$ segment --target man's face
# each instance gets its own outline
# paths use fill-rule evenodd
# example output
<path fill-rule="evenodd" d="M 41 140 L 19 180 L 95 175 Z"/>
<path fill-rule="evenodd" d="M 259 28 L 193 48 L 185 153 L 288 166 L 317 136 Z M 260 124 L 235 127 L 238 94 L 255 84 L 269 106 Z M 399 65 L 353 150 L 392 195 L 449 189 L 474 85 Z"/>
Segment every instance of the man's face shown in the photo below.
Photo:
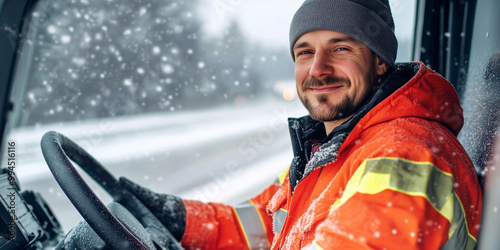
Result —
<path fill-rule="evenodd" d="M 383 75 L 387 70 L 387 65 L 366 46 L 352 37 L 338 32 L 321 30 L 307 33 L 298 39 L 293 48 L 295 59 L 295 76 L 299 98 L 307 109 L 313 119 L 324 122 L 343 121 L 350 117 L 364 102 L 370 95 L 377 83 L 377 76 Z"/>

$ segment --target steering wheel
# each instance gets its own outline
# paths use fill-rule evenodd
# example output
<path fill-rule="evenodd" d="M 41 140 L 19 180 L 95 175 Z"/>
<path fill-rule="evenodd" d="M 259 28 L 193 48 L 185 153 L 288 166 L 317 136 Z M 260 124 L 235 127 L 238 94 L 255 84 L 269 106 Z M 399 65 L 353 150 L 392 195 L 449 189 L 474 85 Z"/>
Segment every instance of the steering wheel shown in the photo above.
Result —
<path fill-rule="evenodd" d="M 132 194 L 120 185 L 118 181 L 96 160 L 87 152 L 77 144 L 58 132 L 50 131 L 45 134 L 41 140 L 41 147 L 44 158 L 58 184 L 75 207 L 89 225 L 106 244 L 108 246 L 114 249 L 147 249 L 146 244 L 142 242 L 117 219 L 90 188 L 69 160 L 71 159 L 76 163 L 104 189 L 113 197 L 114 201 L 121 204 L 131 212 L 145 228 L 150 228 L 153 230 L 148 231 L 157 241 L 156 243 L 168 247 L 168 249 L 183 249 L 180 245 L 160 221 Z"/>

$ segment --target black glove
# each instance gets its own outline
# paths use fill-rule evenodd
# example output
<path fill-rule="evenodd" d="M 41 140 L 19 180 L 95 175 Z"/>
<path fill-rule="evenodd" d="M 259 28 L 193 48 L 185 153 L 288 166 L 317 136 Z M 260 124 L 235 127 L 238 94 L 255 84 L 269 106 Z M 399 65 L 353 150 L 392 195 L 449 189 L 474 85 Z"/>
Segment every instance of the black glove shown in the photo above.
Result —
<path fill-rule="evenodd" d="M 186 223 L 186 211 L 182 199 L 176 196 L 167 194 L 159 194 L 138 185 L 123 177 L 120 177 L 119 182 L 121 185 L 137 197 L 170 232 L 174 236 L 177 241 L 180 241 L 184 235 Z"/>

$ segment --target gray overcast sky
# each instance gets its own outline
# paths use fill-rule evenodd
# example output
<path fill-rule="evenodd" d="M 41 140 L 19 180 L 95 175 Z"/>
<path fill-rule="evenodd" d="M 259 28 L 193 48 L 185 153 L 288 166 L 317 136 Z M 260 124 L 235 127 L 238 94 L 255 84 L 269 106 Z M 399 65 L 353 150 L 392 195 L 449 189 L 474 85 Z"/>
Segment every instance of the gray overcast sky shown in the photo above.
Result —
<path fill-rule="evenodd" d="M 236 18 L 240 23 L 242 29 L 246 32 L 248 39 L 261 42 L 267 46 L 288 46 L 288 32 L 290 23 L 294 13 L 300 6 L 304 0 L 202 0 L 201 12 L 205 14 L 206 25 L 207 31 L 211 33 L 223 30 L 232 18 Z M 412 37 L 413 31 L 415 12 L 415 4 L 416 0 L 390 0 L 392 10 L 396 26 L 396 32 L 398 39 Z"/>
<path fill-rule="evenodd" d="M 228 24 L 231 19 L 235 18 L 239 20 L 242 29 L 246 32 L 249 39 L 261 41 L 265 44 L 271 46 L 287 46 L 288 42 L 288 29 L 294 13 L 302 4 L 303 0 L 205 0 L 201 11 L 206 14 L 204 18 L 207 22 L 207 28 L 208 32 L 219 32 Z"/>

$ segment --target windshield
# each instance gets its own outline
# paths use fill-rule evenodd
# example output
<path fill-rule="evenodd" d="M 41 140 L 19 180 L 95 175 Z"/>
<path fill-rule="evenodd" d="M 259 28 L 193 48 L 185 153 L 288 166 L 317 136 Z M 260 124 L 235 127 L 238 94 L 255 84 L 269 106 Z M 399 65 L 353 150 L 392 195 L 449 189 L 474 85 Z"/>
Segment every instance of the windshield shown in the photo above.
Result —
<path fill-rule="evenodd" d="M 89 0 L 73 1 L 53 0 L 39 2 L 32 15 L 28 34 L 25 39 L 15 85 L 15 110 L 7 140 L 16 142 L 18 159 L 17 175 L 23 189 L 33 189 L 41 193 L 55 212 L 65 231 L 72 227 L 80 218 L 51 176 L 41 154 L 39 143 L 44 132 L 55 130 L 69 137 L 87 150 L 116 176 L 125 176 L 142 185 L 158 191 L 206 201 L 238 202 L 258 192 L 273 181 L 279 173 L 289 165 L 292 155 L 288 136 L 287 117 L 307 115 L 296 95 L 293 66 L 288 46 L 288 27 L 294 12 L 301 4 L 302 0 L 272 1 L 204 1 L 200 0 L 180 1 L 93 1 Z M 414 29 L 415 1 L 402 5 L 400 0 L 391 1 L 399 42 L 398 61 L 410 61 Z"/>

